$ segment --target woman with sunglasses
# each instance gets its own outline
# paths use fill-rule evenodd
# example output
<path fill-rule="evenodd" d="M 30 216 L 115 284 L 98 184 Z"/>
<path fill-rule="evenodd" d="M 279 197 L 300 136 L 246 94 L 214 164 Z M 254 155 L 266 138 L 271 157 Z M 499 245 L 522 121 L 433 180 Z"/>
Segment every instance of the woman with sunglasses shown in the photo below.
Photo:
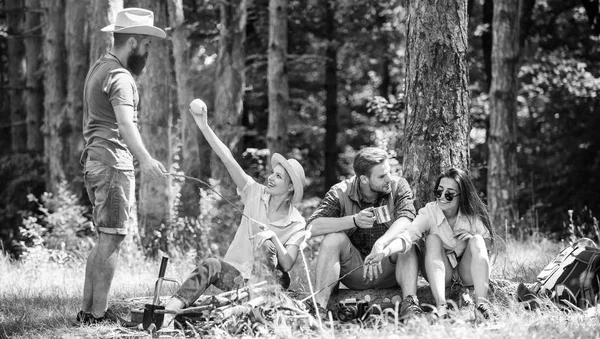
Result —
<path fill-rule="evenodd" d="M 464 286 L 474 286 L 476 298 L 475 316 L 479 319 L 489 319 L 490 313 L 486 301 L 489 285 L 489 261 L 488 252 L 493 246 L 494 232 L 486 206 L 480 198 L 471 180 L 465 171 L 455 168 L 450 168 L 442 173 L 436 180 L 434 191 L 435 200 L 420 209 L 417 216 L 406 230 L 402 231 L 387 247 L 384 252 L 387 255 L 398 252 L 402 253 L 408 251 L 413 244 L 425 236 L 424 248 L 419 248 L 422 273 L 430 284 L 437 308 L 437 316 L 448 318 L 445 288 L 459 277 Z M 384 258 L 374 257 L 368 260 L 375 263 Z"/>

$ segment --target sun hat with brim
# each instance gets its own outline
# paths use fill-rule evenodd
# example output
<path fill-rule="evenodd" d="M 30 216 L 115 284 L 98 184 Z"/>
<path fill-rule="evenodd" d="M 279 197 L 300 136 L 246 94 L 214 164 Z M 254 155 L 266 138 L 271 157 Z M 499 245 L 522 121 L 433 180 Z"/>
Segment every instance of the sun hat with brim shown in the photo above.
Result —
<path fill-rule="evenodd" d="M 278 153 L 274 153 L 271 159 L 271 164 L 272 168 L 279 164 L 284 168 L 290 177 L 294 188 L 294 194 L 292 199 L 292 203 L 296 204 L 300 202 L 303 196 L 303 191 L 306 184 L 306 179 L 304 170 L 301 164 L 297 160 L 293 159 L 287 159 Z"/>
<path fill-rule="evenodd" d="M 166 34 L 163 30 L 154 26 L 154 15 L 152 11 L 139 8 L 125 8 L 117 13 L 115 23 L 102 28 L 101 31 L 106 32 L 120 33 L 137 34 L 153 36 L 161 38 L 165 38 Z"/>

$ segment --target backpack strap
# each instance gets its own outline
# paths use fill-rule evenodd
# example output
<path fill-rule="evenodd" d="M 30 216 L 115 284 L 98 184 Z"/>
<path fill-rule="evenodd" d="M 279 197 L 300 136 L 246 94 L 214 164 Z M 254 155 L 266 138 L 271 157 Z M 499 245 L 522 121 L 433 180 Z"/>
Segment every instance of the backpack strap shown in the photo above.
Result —
<path fill-rule="evenodd" d="M 600 268 L 600 251 L 596 250 L 597 249 L 588 248 L 589 250 L 593 250 L 594 252 L 590 258 L 587 266 L 585 270 L 580 277 L 581 303 L 590 303 L 587 305 L 579 305 L 583 308 L 587 308 L 588 306 L 596 304 L 596 294 L 594 290 L 593 284 L 594 280 L 598 279 L 598 272 Z"/>

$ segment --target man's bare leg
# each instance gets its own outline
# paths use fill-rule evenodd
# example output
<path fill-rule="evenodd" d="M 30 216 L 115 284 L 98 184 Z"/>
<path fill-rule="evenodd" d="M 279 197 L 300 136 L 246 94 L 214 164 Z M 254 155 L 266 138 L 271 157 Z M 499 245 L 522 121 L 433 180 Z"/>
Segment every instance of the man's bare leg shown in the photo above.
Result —
<path fill-rule="evenodd" d="M 91 313 L 96 318 L 103 317 L 108 307 L 108 296 L 117 265 L 118 249 L 125 236 L 124 235 L 100 233 L 98 242 L 93 248 L 86 265 L 86 280 L 84 284 L 84 310 L 86 310 L 89 302 L 89 290 L 92 290 L 92 298 Z"/>

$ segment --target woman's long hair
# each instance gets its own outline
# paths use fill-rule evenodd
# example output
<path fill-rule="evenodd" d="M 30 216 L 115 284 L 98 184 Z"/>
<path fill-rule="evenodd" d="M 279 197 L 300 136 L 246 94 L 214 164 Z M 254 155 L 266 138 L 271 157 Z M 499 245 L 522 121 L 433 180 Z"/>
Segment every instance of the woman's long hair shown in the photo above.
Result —
<path fill-rule="evenodd" d="M 495 238 L 495 231 L 493 226 L 486 206 L 478 195 L 474 185 L 468 174 L 464 171 L 460 169 L 452 167 L 442 172 L 436 181 L 434 189 L 438 187 L 442 178 L 449 178 L 455 180 L 458 184 L 460 192 L 459 199 L 459 211 L 470 218 L 479 218 L 490 233 L 492 243 Z"/>

